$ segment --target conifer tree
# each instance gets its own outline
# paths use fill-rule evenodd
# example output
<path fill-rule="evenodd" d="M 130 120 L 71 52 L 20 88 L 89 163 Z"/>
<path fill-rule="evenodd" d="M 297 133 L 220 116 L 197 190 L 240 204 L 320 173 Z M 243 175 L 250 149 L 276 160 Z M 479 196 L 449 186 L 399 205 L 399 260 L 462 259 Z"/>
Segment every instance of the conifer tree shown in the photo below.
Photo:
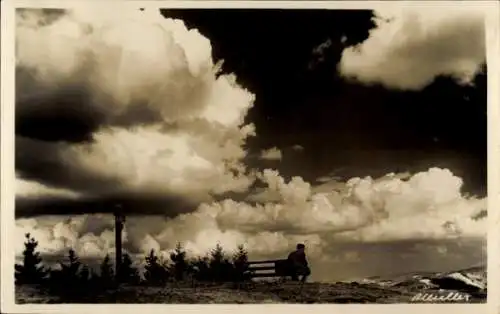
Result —
<path fill-rule="evenodd" d="M 248 268 L 248 253 L 244 247 L 243 245 L 239 245 L 236 252 L 233 256 L 233 263 L 235 270 L 235 278 L 233 278 L 237 281 L 242 281 L 246 279 L 247 272 Z"/>
<path fill-rule="evenodd" d="M 73 249 L 70 249 L 68 253 L 67 260 L 63 262 L 59 262 L 61 269 L 59 270 L 52 270 L 50 274 L 50 288 L 66 297 L 73 298 L 81 293 L 82 288 L 85 288 L 86 284 L 82 284 L 88 280 L 89 272 L 88 268 L 82 266 L 83 274 L 80 271 L 82 265 Z M 87 280 L 83 280 L 86 276 Z"/>
<path fill-rule="evenodd" d="M 206 256 L 204 257 L 198 257 L 192 261 L 190 263 L 190 269 L 191 269 L 196 280 L 201 281 L 207 281 L 211 279 L 210 263 L 210 259 Z"/>
<path fill-rule="evenodd" d="M 188 270 L 188 263 L 186 259 L 186 252 L 182 246 L 183 245 L 179 242 L 176 246 L 175 251 L 170 254 L 170 258 L 173 264 L 172 264 L 170 268 L 171 272 L 176 280 L 179 281 L 183 280 Z"/>
<path fill-rule="evenodd" d="M 38 243 L 34 238 L 30 237 L 30 233 L 25 234 L 25 238 L 26 236 L 25 249 L 23 252 L 23 264 L 15 264 L 15 274 L 16 284 L 38 284 L 42 282 L 45 278 L 48 272 L 41 264 L 42 260 L 39 253 L 36 250 Z"/>
<path fill-rule="evenodd" d="M 233 269 L 232 265 L 229 260 L 225 257 L 225 253 L 221 245 L 218 243 L 215 248 L 211 250 L 210 255 L 210 263 L 209 261 L 211 280 L 218 282 L 229 281 L 232 273 Z"/>
<path fill-rule="evenodd" d="M 64 281 L 69 283 L 72 282 L 76 282 L 79 278 L 79 272 L 81 265 L 81 263 L 74 250 L 70 248 L 68 255 L 68 261 L 69 262 L 65 263 L 60 262 L 61 268 L 62 268 L 61 273 L 62 276 Z"/>
<path fill-rule="evenodd" d="M 79 277 L 82 282 L 84 282 L 89 281 L 90 277 L 90 271 L 87 265 L 83 265 L 79 273 Z"/>
<path fill-rule="evenodd" d="M 113 267 L 108 254 L 104 257 L 104 258 L 100 266 L 100 280 L 103 284 L 107 285 L 111 283 L 112 283 L 114 275 L 113 271 Z"/>
<path fill-rule="evenodd" d="M 215 248 L 211 250 L 210 254 L 211 258 L 211 263 L 215 264 L 222 263 L 222 262 L 224 258 L 224 252 L 222 247 L 218 242 Z"/>
<path fill-rule="evenodd" d="M 145 257 L 146 262 L 144 275 L 146 282 L 152 285 L 162 285 L 166 283 L 168 279 L 169 274 L 166 268 L 160 261 L 159 257 L 155 253 L 154 249 L 152 249 L 149 255 Z"/>
<path fill-rule="evenodd" d="M 133 262 L 129 254 L 126 253 L 123 255 L 123 259 L 120 267 L 120 271 L 117 275 L 118 281 L 121 283 L 135 284 L 139 283 L 140 279 L 138 271 L 133 265 Z"/>
<path fill-rule="evenodd" d="M 84 292 L 84 293 L 88 293 L 91 292 L 90 285 L 92 283 L 91 272 L 88 266 L 83 264 L 78 274 L 78 280 L 79 280 L 78 284 L 78 288 Z"/>

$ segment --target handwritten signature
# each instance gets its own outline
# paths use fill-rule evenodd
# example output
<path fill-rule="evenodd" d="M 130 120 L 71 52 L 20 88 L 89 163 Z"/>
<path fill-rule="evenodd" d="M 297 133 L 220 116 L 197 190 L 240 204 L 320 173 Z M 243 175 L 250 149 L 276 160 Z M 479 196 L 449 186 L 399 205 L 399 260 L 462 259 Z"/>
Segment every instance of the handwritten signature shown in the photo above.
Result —
<path fill-rule="evenodd" d="M 470 299 L 470 295 L 464 293 L 456 292 L 450 292 L 446 293 L 418 293 L 411 298 L 410 301 L 413 302 L 468 302 Z"/>

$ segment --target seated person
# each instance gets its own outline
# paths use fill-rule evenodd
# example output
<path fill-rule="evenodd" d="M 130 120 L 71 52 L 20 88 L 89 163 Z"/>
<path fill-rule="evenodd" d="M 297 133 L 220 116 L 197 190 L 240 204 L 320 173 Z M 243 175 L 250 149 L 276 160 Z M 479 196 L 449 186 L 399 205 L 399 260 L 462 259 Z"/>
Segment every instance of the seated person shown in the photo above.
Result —
<path fill-rule="evenodd" d="M 288 255 L 288 260 L 291 266 L 290 273 L 291 271 L 292 280 L 298 281 L 298 276 L 302 276 L 301 281 L 305 282 L 307 278 L 311 273 L 306 257 L 305 252 L 305 245 L 301 243 L 296 245 L 296 250 L 292 252 Z"/>

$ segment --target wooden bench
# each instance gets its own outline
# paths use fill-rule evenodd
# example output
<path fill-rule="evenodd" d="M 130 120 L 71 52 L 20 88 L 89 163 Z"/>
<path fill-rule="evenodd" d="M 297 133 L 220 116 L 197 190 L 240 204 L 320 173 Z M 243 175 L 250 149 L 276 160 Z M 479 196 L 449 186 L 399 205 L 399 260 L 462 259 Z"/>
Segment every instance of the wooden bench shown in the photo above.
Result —
<path fill-rule="evenodd" d="M 278 277 L 279 279 L 278 284 L 282 284 L 286 281 L 287 277 L 293 277 L 294 270 L 291 266 L 289 261 L 285 259 L 281 259 L 279 260 L 251 261 L 247 262 L 245 266 L 245 277 L 249 279 L 256 278 L 267 278 Z M 299 283 L 299 288 L 298 293 L 301 294 L 305 282 L 301 280 Z"/>

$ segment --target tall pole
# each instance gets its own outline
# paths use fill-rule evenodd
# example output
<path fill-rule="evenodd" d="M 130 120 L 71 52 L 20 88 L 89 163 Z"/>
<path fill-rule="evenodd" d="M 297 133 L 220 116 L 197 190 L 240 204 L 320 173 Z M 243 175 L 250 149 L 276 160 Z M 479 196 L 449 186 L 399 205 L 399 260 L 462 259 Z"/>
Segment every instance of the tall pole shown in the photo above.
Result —
<path fill-rule="evenodd" d="M 122 261 L 122 234 L 123 226 L 125 219 L 124 215 L 120 212 L 120 207 L 118 207 L 114 214 L 115 220 L 115 274 L 118 279 L 118 274 L 119 274 Z"/>

